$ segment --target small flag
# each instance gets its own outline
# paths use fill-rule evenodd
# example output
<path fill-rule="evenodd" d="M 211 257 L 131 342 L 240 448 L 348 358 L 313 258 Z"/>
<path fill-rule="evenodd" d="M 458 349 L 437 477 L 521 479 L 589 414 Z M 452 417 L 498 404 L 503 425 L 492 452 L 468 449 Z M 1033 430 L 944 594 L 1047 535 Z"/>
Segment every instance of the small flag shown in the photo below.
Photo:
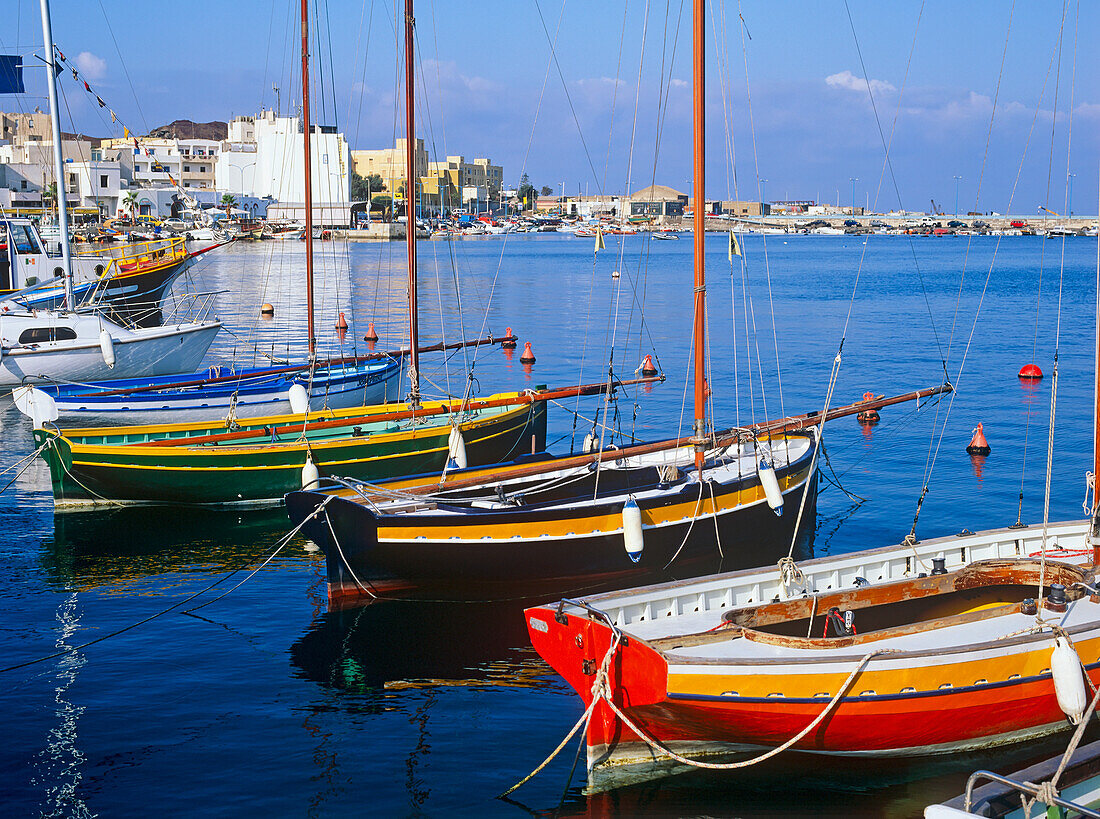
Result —
<path fill-rule="evenodd" d="M 129 138 L 130 136 L 130 132 L 129 132 L 127 127 L 124 126 L 124 138 Z"/>
<path fill-rule="evenodd" d="M 115 113 L 112 109 L 110 112 L 111 118 L 112 123 L 114 123 L 118 120 Z"/>
<path fill-rule="evenodd" d="M 75 81 L 80 81 L 79 73 L 75 67 L 71 67 L 71 72 L 73 77 Z"/>
<path fill-rule="evenodd" d="M 741 250 L 739 244 L 732 229 L 729 233 L 729 240 L 728 257 L 731 262 L 734 256 L 741 256 Z"/>
<path fill-rule="evenodd" d="M 594 252 L 605 249 L 605 243 L 603 233 L 601 228 L 597 227 L 596 232 L 595 245 Z"/>
<path fill-rule="evenodd" d="M 91 89 L 87 81 L 84 81 L 83 84 L 87 92 L 92 93 Z"/>
<path fill-rule="evenodd" d="M 2 55 L 0 59 L 0 93 L 7 94 L 20 94 L 25 93 L 25 89 L 22 72 L 22 57 L 17 55 Z"/>
<path fill-rule="evenodd" d="M 102 108 L 106 106 L 105 102 L 97 95 L 96 97 L 98 105 Z"/>

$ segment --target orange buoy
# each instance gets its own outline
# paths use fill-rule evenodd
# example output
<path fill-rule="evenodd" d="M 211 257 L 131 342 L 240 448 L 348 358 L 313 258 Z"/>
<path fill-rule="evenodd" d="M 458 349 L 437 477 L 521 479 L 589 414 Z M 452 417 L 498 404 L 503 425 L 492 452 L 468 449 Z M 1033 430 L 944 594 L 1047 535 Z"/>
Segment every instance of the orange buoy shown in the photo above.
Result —
<path fill-rule="evenodd" d="M 515 336 L 513 335 L 511 327 L 507 327 L 504 338 L 501 342 L 501 347 L 504 349 L 513 349 L 517 347 L 517 341 Z"/>
<path fill-rule="evenodd" d="M 980 421 L 975 430 L 972 438 L 966 449 L 967 453 L 973 455 L 986 455 L 990 454 L 991 449 L 983 433 L 983 425 Z"/>
<path fill-rule="evenodd" d="M 262 316 L 273 316 L 275 311 L 273 305 L 269 303 L 265 303 L 261 305 L 260 312 Z"/>
<path fill-rule="evenodd" d="M 1021 368 L 1018 374 L 1019 379 L 1038 380 L 1043 378 L 1043 372 L 1036 364 L 1028 364 Z"/>
<path fill-rule="evenodd" d="M 368 331 L 364 338 L 365 341 L 372 342 L 376 342 L 379 338 L 375 330 L 375 326 L 373 321 L 369 322 Z"/>
<path fill-rule="evenodd" d="M 881 418 L 877 410 L 870 409 L 861 412 L 857 414 L 857 421 L 862 424 L 868 425 L 878 423 Z M 875 398 L 874 394 L 870 392 L 865 392 L 861 401 L 866 402 L 874 400 Z"/>
<path fill-rule="evenodd" d="M 520 358 L 520 363 L 530 364 L 535 362 L 536 360 L 531 347 L 531 344 L 528 340 L 525 344 L 523 352 Z"/>
<path fill-rule="evenodd" d="M 647 354 L 644 359 L 639 369 L 642 375 L 646 377 L 650 377 L 658 375 L 658 371 L 652 360 L 651 354 Z"/>
<path fill-rule="evenodd" d="M 335 325 L 335 329 L 340 330 L 348 330 L 348 324 L 346 320 L 343 312 L 340 312 L 337 320 Z"/>

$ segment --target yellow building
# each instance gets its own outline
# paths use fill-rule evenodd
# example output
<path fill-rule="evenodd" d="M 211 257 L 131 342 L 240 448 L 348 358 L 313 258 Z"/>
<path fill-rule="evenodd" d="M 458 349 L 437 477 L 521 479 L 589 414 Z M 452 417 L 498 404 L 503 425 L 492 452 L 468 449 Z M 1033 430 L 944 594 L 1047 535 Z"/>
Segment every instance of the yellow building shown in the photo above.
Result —
<path fill-rule="evenodd" d="M 374 150 L 355 150 L 351 152 L 353 169 L 355 173 L 364 178 L 374 174 L 381 177 L 386 192 L 395 198 L 406 177 L 406 149 L 407 141 L 403 138 L 398 138 L 394 148 Z M 428 176 L 428 159 L 423 140 L 418 138 L 416 142 L 415 155 L 416 174 L 417 178 Z"/>

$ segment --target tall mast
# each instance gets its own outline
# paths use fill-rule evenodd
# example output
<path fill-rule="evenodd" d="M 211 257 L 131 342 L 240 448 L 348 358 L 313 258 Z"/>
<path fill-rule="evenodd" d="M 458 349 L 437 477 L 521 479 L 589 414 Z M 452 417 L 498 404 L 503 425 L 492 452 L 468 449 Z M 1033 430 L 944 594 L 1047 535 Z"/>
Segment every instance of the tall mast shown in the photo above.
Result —
<path fill-rule="evenodd" d="M 71 310 L 75 305 L 73 298 L 71 252 L 69 238 L 65 177 L 56 80 L 57 70 L 48 0 L 40 0 L 45 56 L 49 78 L 48 86 L 55 172 L 60 240 L 64 273 L 65 306 Z"/>
<path fill-rule="evenodd" d="M 408 291 L 410 334 L 410 402 L 416 405 L 420 400 L 419 379 L 417 289 L 416 226 L 415 192 L 416 170 L 415 112 L 414 101 L 414 29 L 413 0 L 405 0 L 406 136 L 406 172 L 405 199 L 408 269 Z"/>
<path fill-rule="evenodd" d="M 695 463 L 701 481 L 706 442 L 705 347 L 705 110 L 705 0 L 694 0 L 693 25 L 693 105 L 694 191 L 693 210 L 694 228 L 694 321 L 693 334 L 694 356 L 694 431 Z"/>
<path fill-rule="evenodd" d="M 309 357 L 311 362 L 316 358 L 316 343 L 314 327 L 313 264 L 312 178 L 311 173 L 311 149 L 310 140 L 311 130 L 309 89 L 308 0 L 301 0 L 301 38 L 303 123 L 305 205 L 306 229 L 306 284 L 307 306 L 307 328 Z"/>

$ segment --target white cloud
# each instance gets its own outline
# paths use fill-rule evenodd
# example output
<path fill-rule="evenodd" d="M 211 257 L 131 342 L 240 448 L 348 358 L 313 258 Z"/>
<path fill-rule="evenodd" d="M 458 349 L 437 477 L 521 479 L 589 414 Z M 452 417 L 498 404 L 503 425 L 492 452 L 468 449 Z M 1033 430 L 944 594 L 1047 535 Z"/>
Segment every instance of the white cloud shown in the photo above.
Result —
<path fill-rule="evenodd" d="M 838 88 L 862 93 L 866 93 L 868 83 L 862 78 L 856 76 L 850 71 L 847 70 L 825 77 L 826 84 L 834 88 Z M 872 94 L 878 95 L 886 93 L 892 93 L 896 91 L 896 87 L 884 80 L 871 79 L 869 83 Z"/>
<path fill-rule="evenodd" d="M 96 80 L 102 79 L 106 73 L 106 62 L 101 58 L 90 52 L 85 51 L 78 54 L 75 60 L 76 64 L 81 72 L 89 79 Z"/>

